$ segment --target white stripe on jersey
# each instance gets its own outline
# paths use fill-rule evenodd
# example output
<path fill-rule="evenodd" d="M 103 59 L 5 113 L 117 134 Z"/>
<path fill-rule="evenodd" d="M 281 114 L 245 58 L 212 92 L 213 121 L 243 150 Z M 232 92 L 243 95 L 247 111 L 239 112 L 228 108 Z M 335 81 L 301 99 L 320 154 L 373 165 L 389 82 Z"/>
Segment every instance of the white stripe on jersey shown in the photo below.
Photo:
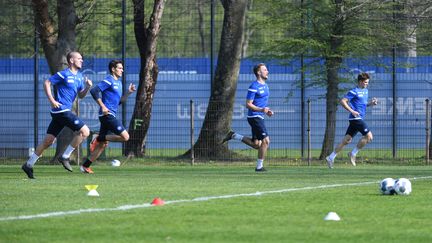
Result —
<path fill-rule="evenodd" d="M 110 112 L 108 114 L 113 116 L 116 117 L 115 114 L 114 114 Z M 105 114 L 99 114 L 99 117 L 105 116 Z"/>
<path fill-rule="evenodd" d="M 256 94 L 257 90 L 253 89 L 248 89 L 248 91 L 255 92 Z"/>
<path fill-rule="evenodd" d="M 70 109 L 63 109 L 65 110 L 55 111 L 51 111 L 51 113 L 57 114 L 58 113 L 67 112 L 65 111 L 70 111 Z"/>
<path fill-rule="evenodd" d="M 103 82 L 105 82 L 110 85 L 112 85 L 112 83 L 107 80 L 103 80 Z"/>
<path fill-rule="evenodd" d="M 60 77 L 64 79 L 64 76 L 59 72 L 56 73 L 60 76 Z"/>
<path fill-rule="evenodd" d="M 264 119 L 264 117 L 260 115 L 254 115 L 252 116 L 247 116 L 247 118 L 259 118 Z"/>

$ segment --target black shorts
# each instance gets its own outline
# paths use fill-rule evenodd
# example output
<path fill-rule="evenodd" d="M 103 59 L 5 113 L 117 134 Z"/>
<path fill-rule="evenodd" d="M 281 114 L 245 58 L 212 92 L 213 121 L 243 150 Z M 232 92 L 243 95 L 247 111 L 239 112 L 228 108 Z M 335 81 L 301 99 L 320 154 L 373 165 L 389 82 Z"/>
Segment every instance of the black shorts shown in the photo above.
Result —
<path fill-rule="evenodd" d="M 101 135 L 104 136 L 108 134 L 109 132 L 119 135 L 125 130 L 126 130 L 120 121 L 115 118 L 114 116 L 109 114 L 110 115 L 100 116 L 99 119 L 101 124 L 99 133 L 100 137 Z"/>
<path fill-rule="evenodd" d="M 252 131 L 252 139 L 255 140 L 262 140 L 268 136 L 267 130 L 263 119 L 256 117 L 252 118 L 247 118 L 248 122 L 251 127 Z"/>
<path fill-rule="evenodd" d="M 80 118 L 70 111 L 64 111 L 66 112 L 56 113 L 51 113 L 52 120 L 47 130 L 47 134 L 51 134 L 56 137 L 58 136 L 62 129 L 66 126 L 73 130 L 74 131 L 78 131 L 85 125 L 83 121 Z"/>
<path fill-rule="evenodd" d="M 353 137 L 358 133 L 356 132 L 360 132 L 363 136 L 370 132 L 370 131 L 366 123 L 361 119 L 357 120 L 349 120 L 349 126 L 347 130 L 345 135 L 349 135 L 352 137 Z"/>

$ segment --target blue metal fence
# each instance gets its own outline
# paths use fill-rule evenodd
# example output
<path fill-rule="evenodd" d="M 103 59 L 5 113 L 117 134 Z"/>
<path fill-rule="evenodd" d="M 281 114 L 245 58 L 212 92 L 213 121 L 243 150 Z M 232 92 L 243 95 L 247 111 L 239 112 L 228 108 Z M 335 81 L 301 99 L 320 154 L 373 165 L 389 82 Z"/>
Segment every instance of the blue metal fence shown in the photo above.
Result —
<path fill-rule="evenodd" d="M 394 103 L 392 96 L 392 74 L 382 67 L 366 65 L 361 66 L 350 60 L 346 64 L 348 77 L 353 77 L 360 71 L 366 71 L 372 74 L 369 90 L 370 97 L 377 97 L 380 104 L 371 108 L 367 111 L 366 121 L 374 134 L 374 142 L 366 148 L 385 151 L 392 148 L 392 117 L 393 105 L 396 105 L 397 115 L 397 149 L 416 150 L 424 149 L 425 143 L 425 99 L 430 98 L 432 87 L 432 68 L 429 64 L 430 57 L 420 57 L 411 61 L 413 68 L 399 68 L 396 76 L 397 82 L 396 88 L 397 99 Z M 154 102 L 151 124 L 148 134 L 146 148 L 170 148 L 187 150 L 190 146 L 189 129 L 189 102 L 193 99 L 195 106 L 195 136 L 199 135 L 200 127 L 205 115 L 210 89 L 209 59 L 204 58 L 159 58 L 160 72 Z M 0 59 L 0 114 L 1 118 L 0 129 L 0 149 L 17 149 L 24 151 L 33 146 L 33 106 L 34 102 L 33 87 L 33 61 L 29 59 L 10 59 Z M 271 149 L 300 149 L 302 138 L 301 103 L 301 91 L 298 87 L 299 76 L 297 63 L 287 66 L 282 66 L 273 61 L 268 64 L 270 72 L 269 84 L 271 95 L 269 106 L 275 111 L 276 115 L 266 120 L 271 139 Z M 233 115 L 233 129 L 249 136 L 250 131 L 246 121 L 245 97 L 248 86 L 255 79 L 251 71 L 254 61 L 250 60 L 242 60 Z M 325 124 L 325 88 L 306 88 L 306 99 L 310 98 L 312 102 L 311 144 L 313 149 L 320 149 L 324 134 Z M 45 62 L 41 60 L 39 83 L 39 138 L 42 139 L 50 120 L 49 105 L 42 88 L 42 83 L 49 75 L 48 68 Z M 108 58 L 93 58 L 85 57 L 84 73 L 96 83 L 102 80 L 106 74 Z M 97 130 L 99 125 L 97 117 L 98 105 L 89 96 L 80 101 L 80 115 L 92 130 Z M 128 82 L 138 83 L 139 59 L 129 58 L 126 64 L 127 78 Z M 347 124 L 347 112 L 340 107 L 337 114 L 337 127 L 336 142 L 343 137 Z M 127 122 L 131 118 L 135 98 L 132 94 L 127 104 Z M 238 149 L 246 148 L 242 143 L 230 143 L 231 148 Z M 354 80 L 350 83 L 341 84 L 341 89 L 353 87 L 357 84 Z M 111 147 L 121 147 L 113 143 Z M 299 154 L 291 154 L 292 158 Z"/>

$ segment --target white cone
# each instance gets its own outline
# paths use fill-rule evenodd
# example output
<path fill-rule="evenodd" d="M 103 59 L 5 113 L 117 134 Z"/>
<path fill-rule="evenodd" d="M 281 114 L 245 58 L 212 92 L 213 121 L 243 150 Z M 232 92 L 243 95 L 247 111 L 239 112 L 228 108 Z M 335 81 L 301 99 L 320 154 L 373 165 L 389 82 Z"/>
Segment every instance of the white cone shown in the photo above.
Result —
<path fill-rule="evenodd" d="M 95 190 L 90 190 L 87 195 L 90 196 L 99 196 L 99 193 Z"/>
<path fill-rule="evenodd" d="M 324 220 L 326 220 L 339 221 L 340 219 L 340 218 L 337 213 L 333 212 L 329 212 L 324 218 Z"/>

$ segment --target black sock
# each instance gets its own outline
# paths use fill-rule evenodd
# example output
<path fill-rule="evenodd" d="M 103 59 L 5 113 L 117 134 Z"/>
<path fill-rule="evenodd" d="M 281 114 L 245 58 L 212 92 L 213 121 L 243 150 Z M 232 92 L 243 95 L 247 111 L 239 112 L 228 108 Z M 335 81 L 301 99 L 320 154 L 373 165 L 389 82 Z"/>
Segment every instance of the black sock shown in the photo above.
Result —
<path fill-rule="evenodd" d="M 91 161 L 87 158 L 85 162 L 84 162 L 82 166 L 87 168 L 91 166 L 92 162 L 93 161 Z"/>
<path fill-rule="evenodd" d="M 96 138 L 97 140 L 97 141 L 101 142 L 105 142 L 106 140 L 106 135 L 100 135 Z"/>

